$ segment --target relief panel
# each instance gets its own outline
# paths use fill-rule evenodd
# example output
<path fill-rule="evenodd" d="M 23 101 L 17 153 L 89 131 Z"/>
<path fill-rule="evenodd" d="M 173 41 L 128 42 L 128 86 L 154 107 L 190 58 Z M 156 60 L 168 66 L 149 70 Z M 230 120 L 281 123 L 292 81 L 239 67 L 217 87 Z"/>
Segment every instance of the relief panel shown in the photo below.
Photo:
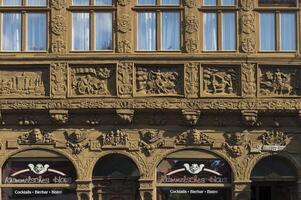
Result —
<path fill-rule="evenodd" d="M 290 67 L 265 66 L 261 66 L 258 71 L 259 83 L 259 95 L 264 96 L 291 96 L 300 95 L 300 81 L 298 80 L 300 76 L 300 69 L 297 68 L 292 66 Z"/>
<path fill-rule="evenodd" d="M 90 65 L 88 66 L 74 66 L 69 69 L 69 87 L 70 89 L 69 94 L 71 97 L 78 96 L 114 96 L 116 92 L 115 91 L 115 68 L 111 65 L 100 65 L 94 66 Z"/>
<path fill-rule="evenodd" d="M 135 78 L 136 94 L 138 96 L 175 96 L 183 94 L 183 66 L 169 66 L 164 65 L 160 66 L 156 65 L 157 66 L 151 65 L 141 65 L 135 67 L 136 79 Z"/>
<path fill-rule="evenodd" d="M 21 68 L 15 68 L 12 67 L 8 68 L 4 68 L 0 69 L 0 98 L 7 98 L 14 97 L 12 98 L 25 97 L 43 97 L 49 95 L 49 75 L 46 68 L 39 68 L 33 69 L 25 68 L 27 69 Z"/>
<path fill-rule="evenodd" d="M 203 66 L 202 80 L 203 90 L 203 96 L 236 96 L 240 94 L 239 77 L 240 72 L 239 71 L 239 67 L 237 66 L 216 66 L 206 65 L 208 66 Z"/>

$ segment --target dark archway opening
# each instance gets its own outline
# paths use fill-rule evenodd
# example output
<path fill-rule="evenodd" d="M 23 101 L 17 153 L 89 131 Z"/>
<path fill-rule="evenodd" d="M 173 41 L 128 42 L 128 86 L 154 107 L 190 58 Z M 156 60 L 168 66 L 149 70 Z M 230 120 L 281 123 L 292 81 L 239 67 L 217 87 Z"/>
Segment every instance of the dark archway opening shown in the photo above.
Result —
<path fill-rule="evenodd" d="M 258 162 L 252 171 L 251 176 L 252 183 L 251 186 L 252 193 L 251 194 L 251 200 L 292 200 L 296 199 L 296 187 L 297 175 L 296 170 L 289 161 L 283 158 L 274 156 L 270 156 L 263 159 Z"/>
<path fill-rule="evenodd" d="M 96 200 L 139 200 L 139 191 L 138 193 L 139 185 L 138 181 L 140 176 L 139 170 L 134 162 L 124 155 L 115 154 L 113 155 L 109 155 L 102 158 L 97 162 L 93 172 L 93 185 L 94 183 L 93 198 Z"/>

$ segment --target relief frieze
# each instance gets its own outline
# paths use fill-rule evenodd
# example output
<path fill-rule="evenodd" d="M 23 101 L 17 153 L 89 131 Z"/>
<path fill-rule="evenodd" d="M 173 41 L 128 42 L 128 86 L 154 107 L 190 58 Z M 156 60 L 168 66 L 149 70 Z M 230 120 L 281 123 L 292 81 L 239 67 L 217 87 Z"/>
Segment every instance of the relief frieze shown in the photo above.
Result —
<path fill-rule="evenodd" d="M 9 69 L 0 69 L 0 97 L 4 98 L 7 97 L 12 97 L 16 98 L 21 97 L 41 97 L 49 95 L 49 90 L 48 86 L 49 80 L 46 70 L 42 69 L 14 69 Z"/>
<path fill-rule="evenodd" d="M 205 66 L 203 69 L 203 91 L 204 95 L 225 96 L 233 96 L 238 95 L 239 91 L 239 81 L 238 68 L 236 67 L 227 67 Z"/>
<path fill-rule="evenodd" d="M 114 95 L 115 91 L 114 90 L 114 71 L 112 67 L 110 66 L 87 66 L 85 67 L 72 67 L 70 70 L 70 96 L 110 96 Z"/>
<path fill-rule="evenodd" d="M 183 76 L 179 69 L 179 68 L 172 67 L 174 68 L 151 66 L 140 66 L 136 67 L 136 93 L 138 96 L 149 95 L 156 95 L 160 96 L 160 95 L 164 96 L 173 95 L 181 95 L 183 90 L 183 85 L 181 84 L 183 79 Z"/>
<path fill-rule="evenodd" d="M 298 79 L 300 72 L 298 68 L 292 67 L 282 68 L 284 67 L 260 67 L 259 74 L 259 82 L 260 80 L 259 87 L 260 87 L 259 94 L 262 96 L 287 96 L 298 95 L 300 92 L 300 82 Z"/>

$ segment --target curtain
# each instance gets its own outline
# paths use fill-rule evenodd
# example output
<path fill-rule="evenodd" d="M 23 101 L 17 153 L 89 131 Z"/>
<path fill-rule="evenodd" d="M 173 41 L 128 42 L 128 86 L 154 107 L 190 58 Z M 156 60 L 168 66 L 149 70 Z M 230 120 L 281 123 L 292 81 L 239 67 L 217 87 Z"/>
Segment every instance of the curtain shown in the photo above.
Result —
<path fill-rule="evenodd" d="M 260 49 L 263 50 L 275 50 L 275 14 L 273 13 L 260 13 Z"/>
<path fill-rule="evenodd" d="M 280 13 L 281 32 L 281 50 L 288 50 L 286 51 L 293 50 L 291 51 L 296 50 L 296 14 L 287 12 L 288 13 Z"/>
<path fill-rule="evenodd" d="M 204 5 L 207 6 L 212 6 L 216 5 L 216 0 L 204 0 Z"/>
<path fill-rule="evenodd" d="M 137 32 L 138 38 L 138 50 L 145 50 L 149 51 L 157 49 L 156 48 L 156 13 L 154 12 L 142 12 L 138 13 L 138 34 Z"/>
<path fill-rule="evenodd" d="M 179 5 L 180 3 L 180 1 L 178 0 L 162 0 L 162 4 L 165 5 Z"/>
<path fill-rule="evenodd" d="M 72 5 L 76 6 L 85 5 L 89 5 L 89 0 L 73 0 L 73 1 Z"/>
<path fill-rule="evenodd" d="M 156 0 L 138 0 L 138 5 L 155 5 L 156 4 Z"/>
<path fill-rule="evenodd" d="M 31 13 L 27 15 L 27 50 L 34 50 L 32 51 L 41 50 L 46 50 L 46 14 L 44 13 Z"/>
<path fill-rule="evenodd" d="M 161 34 L 162 40 L 162 44 L 161 49 L 164 50 L 179 50 L 180 48 L 180 13 L 178 12 L 162 12 L 162 36 Z"/>
<path fill-rule="evenodd" d="M 229 12 L 225 12 L 227 13 L 223 13 L 222 24 L 222 49 L 225 50 L 235 50 L 236 41 L 236 36 L 235 17 L 235 13 Z"/>
<path fill-rule="evenodd" d="M 112 13 L 110 12 L 105 12 L 101 13 L 96 13 L 95 16 L 95 32 L 96 50 L 112 50 Z"/>
<path fill-rule="evenodd" d="M 15 6 L 19 5 L 20 7 L 22 0 L 3 0 L 3 5 L 6 6 Z"/>
<path fill-rule="evenodd" d="M 20 51 L 21 49 L 21 14 L 19 13 L 3 13 L 3 19 L 2 28 L 3 34 L 2 45 L 2 49 L 8 51 Z"/>
<path fill-rule="evenodd" d="M 217 14 L 215 13 L 204 13 L 204 50 L 210 50 L 212 51 L 217 50 Z"/>
<path fill-rule="evenodd" d="M 222 5 L 224 6 L 228 6 L 235 5 L 235 0 L 222 0 Z"/>
<path fill-rule="evenodd" d="M 27 0 L 27 5 L 32 6 L 46 6 L 47 4 L 47 0 Z"/>
<path fill-rule="evenodd" d="M 112 5 L 112 0 L 96 0 L 95 4 L 98 5 Z"/>
<path fill-rule="evenodd" d="M 73 16 L 72 27 L 72 49 L 75 50 L 89 50 L 89 36 L 90 32 L 89 25 L 89 13 L 73 13 L 72 16 Z"/>

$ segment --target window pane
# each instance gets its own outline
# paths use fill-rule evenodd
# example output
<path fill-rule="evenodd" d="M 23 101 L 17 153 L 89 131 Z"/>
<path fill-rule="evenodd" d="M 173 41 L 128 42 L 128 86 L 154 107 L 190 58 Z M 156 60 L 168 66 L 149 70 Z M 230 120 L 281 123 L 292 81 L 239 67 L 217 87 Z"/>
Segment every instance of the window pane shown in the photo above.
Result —
<path fill-rule="evenodd" d="M 281 50 L 296 50 L 296 14 L 294 13 L 280 13 L 281 32 Z"/>
<path fill-rule="evenodd" d="M 236 34 L 235 17 L 235 13 L 223 13 L 222 26 L 222 49 L 225 50 L 235 50 L 235 49 L 236 41 L 235 43 L 236 38 Z"/>
<path fill-rule="evenodd" d="M 180 3 L 180 1 L 178 0 L 162 0 L 162 4 L 165 5 L 179 5 Z"/>
<path fill-rule="evenodd" d="M 80 5 L 89 5 L 89 0 L 73 0 L 73 5 L 77 6 Z"/>
<path fill-rule="evenodd" d="M 14 6 L 21 5 L 22 1 L 23 0 L 3 0 L 3 5 L 8 6 Z"/>
<path fill-rule="evenodd" d="M 138 0 L 138 5 L 155 5 L 156 4 L 156 0 Z"/>
<path fill-rule="evenodd" d="M 96 50 L 112 50 L 112 13 L 96 13 L 95 16 L 95 36 L 96 46 Z"/>
<path fill-rule="evenodd" d="M 228 6 L 235 5 L 235 0 L 222 0 L 222 3 L 221 4 L 225 6 Z"/>
<path fill-rule="evenodd" d="M 176 12 L 163 12 L 162 15 L 162 44 L 161 49 L 164 50 L 179 50 L 180 48 L 180 13 Z"/>
<path fill-rule="evenodd" d="M 72 27 L 72 49 L 75 50 L 89 50 L 89 36 L 90 32 L 89 27 L 89 13 L 73 13 L 72 16 L 73 16 Z"/>
<path fill-rule="evenodd" d="M 3 29 L 2 48 L 3 50 L 12 51 L 20 51 L 21 49 L 21 14 L 17 13 L 4 13 L 3 16 L 2 31 Z"/>
<path fill-rule="evenodd" d="M 217 14 L 215 13 L 204 13 L 204 50 L 217 50 Z"/>
<path fill-rule="evenodd" d="M 46 50 L 46 14 L 44 13 L 31 13 L 27 15 L 27 50 L 32 50 L 37 51 L 42 50 Z"/>
<path fill-rule="evenodd" d="M 295 5 L 296 4 L 296 0 L 259 0 L 259 4 L 291 4 Z"/>
<path fill-rule="evenodd" d="M 96 0 L 95 4 L 98 5 L 112 5 L 112 0 Z"/>
<path fill-rule="evenodd" d="M 260 16 L 260 49 L 263 50 L 275 50 L 275 14 L 273 13 L 261 13 Z"/>
<path fill-rule="evenodd" d="M 216 0 L 204 0 L 204 5 L 207 6 L 216 5 Z"/>
<path fill-rule="evenodd" d="M 32 6 L 46 6 L 47 4 L 47 0 L 27 0 L 27 5 Z"/>
<path fill-rule="evenodd" d="M 156 48 L 156 13 L 152 12 L 146 12 L 144 13 L 138 13 L 138 50 L 155 50 Z"/>

